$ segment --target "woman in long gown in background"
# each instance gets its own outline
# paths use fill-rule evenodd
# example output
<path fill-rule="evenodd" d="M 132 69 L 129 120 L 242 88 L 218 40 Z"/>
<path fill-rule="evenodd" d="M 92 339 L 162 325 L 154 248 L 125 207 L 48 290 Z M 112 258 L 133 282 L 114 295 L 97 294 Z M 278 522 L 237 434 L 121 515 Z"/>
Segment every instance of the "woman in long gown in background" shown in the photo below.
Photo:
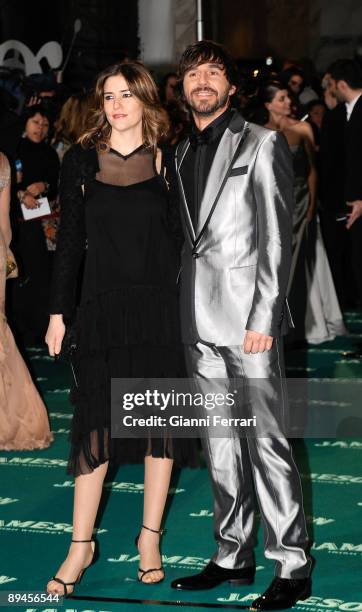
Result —
<path fill-rule="evenodd" d="M 0 450 L 30 450 L 47 448 L 53 440 L 49 427 L 49 423 L 46 409 L 33 383 L 28 370 L 17 348 L 5 316 L 5 285 L 8 267 L 8 276 L 15 277 L 16 268 L 9 246 L 11 239 L 11 231 L 9 217 L 10 193 L 10 167 L 6 156 L 0 152 Z"/>
<path fill-rule="evenodd" d="M 321 233 L 319 219 L 316 213 L 317 201 L 317 174 L 314 161 L 314 140 L 312 128 L 308 123 L 296 120 L 291 117 L 291 102 L 286 89 L 277 81 L 271 81 L 260 88 L 259 97 L 268 114 L 268 118 L 265 127 L 283 132 L 288 142 L 293 159 L 294 175 L 293 248 L 293 256 L 288 291 L 288 298 L 295 326 L 286 342 L 305 340 L 313 345 L 334 339 L 337 335 L 343 335 L 347 333 L 344 323 Z"/>

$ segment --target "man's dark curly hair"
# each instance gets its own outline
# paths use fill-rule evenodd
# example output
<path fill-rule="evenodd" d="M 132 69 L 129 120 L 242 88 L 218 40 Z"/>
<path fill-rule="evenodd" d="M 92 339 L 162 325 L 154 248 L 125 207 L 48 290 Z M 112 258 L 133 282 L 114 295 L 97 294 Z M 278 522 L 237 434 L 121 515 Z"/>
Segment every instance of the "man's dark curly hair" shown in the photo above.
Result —
<path fill-rule="evenodd" d="M 340 59 L 335 61 L 328 67 L 327 71 L 331 76 L 334 80 L 338 81 L 342 80 L 346 82 L 348 86 L 352 89 L 358 89 L 362 87 L 362 71 L 360 66 L 357 61 L 350 59 Z"/>
<path fill-rule="evenodd" d="M 222 45 L 209 40 L 202 40 L 187 47 L 181 57 L 179 64 L 179 79 L 182 81 L 186 72 L 193 68 L 205 63 L 213 63 L 220 64 L 224 69 L 227 80 L 232 85 L 239 86 L 239 79 L 238 70 L 235 61 Z"/>

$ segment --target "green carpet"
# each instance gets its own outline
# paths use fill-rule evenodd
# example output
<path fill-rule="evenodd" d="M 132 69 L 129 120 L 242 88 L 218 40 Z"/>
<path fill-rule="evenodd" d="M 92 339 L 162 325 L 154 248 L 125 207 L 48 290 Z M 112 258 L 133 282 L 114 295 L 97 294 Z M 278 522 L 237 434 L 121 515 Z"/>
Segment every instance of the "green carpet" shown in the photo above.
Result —
<path fill-rule="evenodd" d="M 61 610 L 82 612 L 89 611 L 173 610 L 183 605 L 186 610 L 242 609 L 249 606 L 253 598 L 263 591 L 272 579 L 274 564 L 263 557 L 261 531 L 257 551 L 257 577 L 253 587 L 232 587 L 224 585 L 209 592 L 189 593 L 176 592 L 169 587 L 171 579 L 201 570 L 214 551 L 212 527 L 212 498 L 206 469 L 185 470 L 175 475 L 166 522 L 167 533 L 162 541 L 166 580 L 158 586 L 141 585 L 135 580 L 138 563 L 138 555 L 133 543 L 142 514 L 142 466 L 127 466 L 119 469 L 105 485 L 103 505 L 98 527 L 101 558 L 87 572 L 73 599 L 67 599 Z M 68 448 L 67 440 L 71 410 L 67 397 L 70 376 L 66 365 L 53 362 L 42 349 L 29 349 L 29 359 L 49 410 L 55 441 L 50 449 L 34 452 L 0 452 L 1 487 L 0 492 L 0 591 L 42 591 L 66 553 L 71 534 L 73 482 L 65 473 Z M 313 596 L 296 606 L 296 610 L 314 612 L 331 611 L 362 612 L 362 439 L 312 439 L 294 442 L 295 454 L 301 471 L 306 510 L 315 560 Z M 351 335 L 320 346 L 287 352 L 287 372 L 290 377 L 303 376 L 318 378 L 362 378 L 361 362 L 359 358 L 348 359 L 344 353 L 356 350 L 356 343 L 362 342 L 362 315 L 348 313 L 347 320 Z M 54 610 L 58 607 L 50 603 L 22 605 L 16 609 L 37 611 Z"/>

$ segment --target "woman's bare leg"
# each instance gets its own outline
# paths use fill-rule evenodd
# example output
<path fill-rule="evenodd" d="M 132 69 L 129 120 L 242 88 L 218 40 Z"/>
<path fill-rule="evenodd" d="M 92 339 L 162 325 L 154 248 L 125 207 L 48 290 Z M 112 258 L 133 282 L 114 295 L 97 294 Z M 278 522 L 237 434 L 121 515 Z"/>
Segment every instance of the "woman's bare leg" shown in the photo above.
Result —
<path fill-rule="evenodd" d="M 109 462 L 105 462 L 89 474 L 80 475 L 75 478 L 73 521 L 73 532 L 72 539 L 77 540 L 89 540 L 91 539 L 101 497 L 104 479 L 106 475 Z M 76 580 L 81 570 L 90 563 L 93 555 L 93 550 L 90 543 L 71 543 L 67 557 L 55 575 L 60 578 L 65 582 L 72 582 Z M 60 584 L 52 580 L 47 584 L 47 591 L 51 593 L 58 593 L 63 594 L 65 588 Z M 70 592 L 74 589 L 68 586 L 68 591 Z"/>
<path fill-rule="evenodd" d="M 172 459 L 160 458 L 155 458 L 151 456 L 145 456 L 145 463 L 144 490 L 144 501 L 143 524 L 152 529 L 156 530 L 160 530 L 164 510 L 169 488 L 170 481 L 173 463 Z M 138 546 L 140 553 L 140 567 L 144 570 L 161 567 L 162 564 L 159 549 L 159 534 L 142 529 L 140 535 Z M 147 574 L 144 578 L 144 582 L 157 582 L 163 578 L 163 571 L 157 571 Z"/>

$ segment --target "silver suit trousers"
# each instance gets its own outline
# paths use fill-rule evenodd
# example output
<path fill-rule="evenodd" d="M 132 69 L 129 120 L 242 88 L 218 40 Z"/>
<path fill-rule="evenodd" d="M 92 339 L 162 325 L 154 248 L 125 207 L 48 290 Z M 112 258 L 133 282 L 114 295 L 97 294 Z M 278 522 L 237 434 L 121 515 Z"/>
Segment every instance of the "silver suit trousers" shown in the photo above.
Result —
<path fill-rule="evenodd" d="M 263 524 L 265 557 L 275 560 L 275 574 L 282 578 L 304 578 L 310 574 L 311 560 L 307 555 L 308 537 L 303 507 L 302 489 L 299 475 L 288 440 L 282 434 L 271 437 L 241 437 L 230 429 L 225 437 L 219 438 L 208 436 L 201 438 L 212 484 L 214 499 L 214 528 L 217 550 L 212 560 L 218 565 L 225 568 L 244 568 L 254 564 L 255 537 L 254 532 L 254 518 L 257 499 Z M 195 388 L 202 393 L 210 392 L 227 394 L 233 379 L 248 381 L 255 378 L 262 379 L 265 393 L 258 393 L 254 401 L 262 403 L 261 410 L 264 418 L 274 420 L 275 405 L 270 401 L 276 385 L 281 385 L 284 374 L 283 354 L 280 340 L 276 338 L 270 351 L 254 354 L 245 354 L 240 346 L 212 346 L 199 343 L 184 346 L 189 377 L 194 379 Z"/>

